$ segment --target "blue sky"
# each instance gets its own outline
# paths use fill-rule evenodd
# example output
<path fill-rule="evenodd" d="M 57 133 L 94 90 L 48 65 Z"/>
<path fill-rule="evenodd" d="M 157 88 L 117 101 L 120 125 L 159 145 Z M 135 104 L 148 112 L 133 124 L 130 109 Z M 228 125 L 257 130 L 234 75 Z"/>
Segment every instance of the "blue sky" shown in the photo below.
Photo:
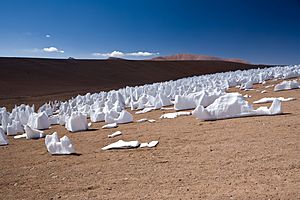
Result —
<path fill-rule="evenodd" d="M 41 57 L 67 58 L 71 56 L 77 58 L 104 58 L 111 55 L 135 59 L 143 59 L 158 55 L 168 55 L 178 53 L 188 53 L 208 55 L 230 58 L 239 58 L 255 63 L 282 64 L 295 64 L 300 63 L 300 0 L 272 1 L 262 0 L 258 1 L 254 0 L 245 1 L 239 0 L 200 0 L 196 1 L 180 0 L 100 0 L 0 0 L 0 56 Z"/>

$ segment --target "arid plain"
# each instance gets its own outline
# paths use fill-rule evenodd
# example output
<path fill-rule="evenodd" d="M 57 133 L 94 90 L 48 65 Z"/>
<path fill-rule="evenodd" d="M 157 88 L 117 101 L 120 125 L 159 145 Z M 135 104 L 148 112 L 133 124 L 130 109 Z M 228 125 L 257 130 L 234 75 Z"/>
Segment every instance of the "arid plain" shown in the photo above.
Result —
<path fill-rule="evenodd" d="M 78 154 L 69 156 L 51 156 L 47 151 L 43 139 L 35 140 L 16 140 L 9 136 L 10 145 L 0 147 L 1 164 L 0 169 L 0 195 L 2 199 L 157 199 L 299 199 L 300 167 L 300 122 L 299 89 L 279 92 L 274 92 L 272 87 L 266 89 L 265 86 L 280 82 L 268 81 L 265 85 L 259 84 L 254 85 L 254 91 L 241 91 L 236 88 L 230 88 L 229 92 L 236 91 L 253 96 L 247 99 L 250 103 L 263 97 L 293 97 L 297 100 L 282 103 L 283 115 L 250 117 L 211 121 L 201 121 L 192 116 L 185 116 L 172 119 L 158 119 L 162 114 L 170 111 L 163 111 L 159 110 L 137 115 L 132 112 L 135 121 L 146 117 L 157 121 L 153 123 L 131 123 L 121 125 L 117 128 L 108 130 L 101 129 L 103 122 L 93 123 L 89 131 L 71 133 L 61 126 L 52 126 L 46 133 L 58 132 L 59 136 L 67 135 L 72 141 Z M 2 106 L 12 107 L 15 102 L 34 103 L 38 105 L 49 100 L 64 99 L 75 93 L 92 91 L 117 88 L 124 85 L 110 85 L 104 87 L 104 82 L 98 86 L 96 81 L 93 86 L 85 85 L 85 79 L 88 83 L 89 76 L 81 76 L 69 78 L 72 88 L 65 93 L 59 82 L 54 86 L 49 83 L 48 94 L 40 91 L 45 85 L 35 83 L 36 91 L 31 97 L 24 93 L 22 99 L 17 91 L 12 89 L 7 94 L 10 98 L 5 98 L 5 91 L 1 100 Z M 102 147 L 120 139 L 147 142 L 153 140 L 159 140 L 158 146 L 150 149 L 137 149 L 102 151 Z M 165 72 L 166 78 L 157 78 L 149 81 L 159 81 L 204 73 L 195 66 L 195 70 L 185 74 L 181 74 L 180 69 L 177 75 Z M 106 136 L 119 129 L 124 134 L 113 139 Z M 48 78 L 49 82 L 57 79 L 54 72 Z M 20 80 L 15 80 L 18 87 L 30 88 L 25 85 L 18 85 L 22 78 L 20 74 Z M 127 79 L 115 76 L 122 84 L 126 83 Z M 52 94 L 52 88 L 57 88 L 58 93 Z M 82 89 L 74 92 L 78 84 Z M 149 80 L 141 79 L 140 85 Z M 135 79 L 129 85 L 138 84 Z M 267 90 L 267 93 L 260 93 L 261 90 Z M 110 74 L 109 81 L 115 77 Z M 206 65 L 210 70 L 212 65 Z M 42 80 L 42 76 L 35 79 Z M 261 104 L 267 106 L 271 104 Z"/>

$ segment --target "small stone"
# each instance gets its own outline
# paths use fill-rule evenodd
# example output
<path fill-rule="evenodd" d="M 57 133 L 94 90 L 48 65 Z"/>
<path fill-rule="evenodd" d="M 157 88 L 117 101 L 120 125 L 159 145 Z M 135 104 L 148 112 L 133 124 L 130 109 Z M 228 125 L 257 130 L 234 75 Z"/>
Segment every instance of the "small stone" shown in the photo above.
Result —
<path fill-rule="evenodd" d="M 86 189 L 90 190 L 94 187 L 92 186 L 88 186 L 88 188 Z"/>

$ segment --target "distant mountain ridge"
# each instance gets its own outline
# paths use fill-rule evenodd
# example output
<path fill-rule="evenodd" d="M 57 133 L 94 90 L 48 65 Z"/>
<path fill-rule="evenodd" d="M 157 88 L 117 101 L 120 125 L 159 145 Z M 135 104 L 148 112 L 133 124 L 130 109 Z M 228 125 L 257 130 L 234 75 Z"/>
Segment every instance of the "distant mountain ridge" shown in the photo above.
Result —
<path fill-rule="evenodd" d="M 248 63 L 250 62 L 241 59 L 231 58 L 223 58 L 212 56 L 203 55 L 195 54 L 174 54 L 176 55 L 163 56 L 155 57 L 150 60 L 165 61 L 178 61 L 178 60 L 182 61 L 186 60 L 187 61 L 197 61 L 202 60 L 219 61 L 224 61 L 242 63 Z"/>
<path fill-rule="evenodd" d="M 126 60 L 126 59 L 118 57 L 108 57 L 107 60 Z"/>

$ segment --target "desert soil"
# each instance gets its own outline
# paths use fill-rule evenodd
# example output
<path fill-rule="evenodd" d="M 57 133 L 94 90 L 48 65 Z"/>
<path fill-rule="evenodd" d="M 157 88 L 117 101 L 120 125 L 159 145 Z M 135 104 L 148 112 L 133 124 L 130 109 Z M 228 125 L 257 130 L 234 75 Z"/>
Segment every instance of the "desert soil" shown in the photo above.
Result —
<path fill-rule="evenodd" d="M 192 116 L 179 117 L 175 119 L 158 119 L 162 114 L 169 111 L 155 111 L 134 116 L 134 120 L 146 118 L 158 120 L 154 123 L 132 123 L 121 125 L 117 128 L 108 130 L 101 129 L 102 123 L 93 123 L 91 130 L 82 132 L 70 133 L 62 126 L 52 126 L 46 133 L 57 131 L 60 137 L 67 135 L 72 141 L 79 155 L 65 156 L 51 156 L 47 151 L 43 139 L 36 140 L 14 139 L 9 136 L 9 146 L 0 146 L 0 199 L 151 199 L 300 199 L 300 90 L 292 90 L 273 93 L 272 88 L 268 88 L 265 94 L 255 91 L 239 91 L 253 96 L 247 100 L 251 103 L 263 97 L 295 97 L 297 100 L 282 103 L 284 115 L 239 118 L 205 122 L 196 119 Z M 150 149 L 136 149 L 103 151 L 101 148 L 120 139 L 147 142 L 154 140 L 159 140 L 158 146 Z M 113 139 L 106 136 L 118 130 L 124 134 Z M 255 85 L 255 89 L 264 90 L 264 85 Z M 270 80 L 266 85 L 275 83 Z M 234 88 L 230 92 L 238 90 Z M 271 104 L 262 104 L 268 106 Z"/>

